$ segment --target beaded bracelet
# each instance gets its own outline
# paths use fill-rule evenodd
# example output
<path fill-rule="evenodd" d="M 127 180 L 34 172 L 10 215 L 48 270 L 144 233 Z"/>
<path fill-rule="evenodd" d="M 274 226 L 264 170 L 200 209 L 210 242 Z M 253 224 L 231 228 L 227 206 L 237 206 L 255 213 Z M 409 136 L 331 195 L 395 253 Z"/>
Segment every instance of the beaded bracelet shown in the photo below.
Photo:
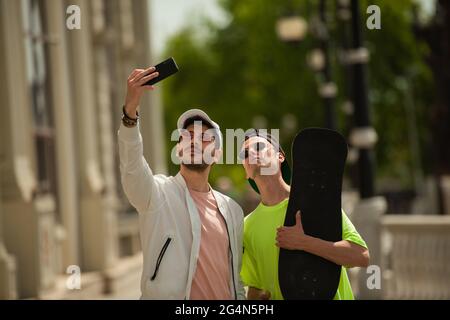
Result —
<path fill-rule="evenodd" d="M 132 127 L 136 126 L 139 118 L 139 113 L 136 111 L 137 118 L 132 118 L 128 116 L 125 110 L 125 106 L 123 106 L 123 108 L 122 123 L 127 127 Z"/>

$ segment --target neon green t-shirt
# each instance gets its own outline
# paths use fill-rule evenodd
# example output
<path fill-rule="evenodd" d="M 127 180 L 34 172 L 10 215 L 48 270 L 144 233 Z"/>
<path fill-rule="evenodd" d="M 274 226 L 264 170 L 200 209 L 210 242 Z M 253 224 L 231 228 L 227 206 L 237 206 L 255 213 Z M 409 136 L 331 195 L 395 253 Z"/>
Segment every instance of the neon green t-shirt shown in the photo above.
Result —
<path fill-rule="evenodd" d="M 260 203 L 256 209 L 245 218 L 244 225 L 244 251 L 242 261 L 241 277 L 245 285 L 269 291 L 273 300 L 282 300 L 283 298 L 279 285 L 278 276 L 278 268 L 279 248 L 275 245 L 276 241 L 276 229 L 284 224 L 285 216 L 288 203 L 288 199 L 286 199 L 273 206 L 266 206 Z M 343 239 L 367 248 L 368 247 L 344 212 L 342 210 L 342 237 Z M 347 275 L 346 268 L 342 267 L 339 285 L 334 300 L 353 300 L 354 298 L 351 286 Z"/>

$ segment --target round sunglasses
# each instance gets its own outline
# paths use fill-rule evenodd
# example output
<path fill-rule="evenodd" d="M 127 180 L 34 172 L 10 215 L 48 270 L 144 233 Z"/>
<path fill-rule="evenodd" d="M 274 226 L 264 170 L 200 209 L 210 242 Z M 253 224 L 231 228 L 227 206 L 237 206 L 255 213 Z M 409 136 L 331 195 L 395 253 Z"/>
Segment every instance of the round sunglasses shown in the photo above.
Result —
<path fill-rule="evenodd" d="M 267 148 L 267 143 L 263 142 L 256 142 L 248 147 L 248 148 L 243 149 L 239 154 L 239 158 L 242 160 L 244 160 L 248 158 L 250 149 L 251 150 L 257 153 Z"/>

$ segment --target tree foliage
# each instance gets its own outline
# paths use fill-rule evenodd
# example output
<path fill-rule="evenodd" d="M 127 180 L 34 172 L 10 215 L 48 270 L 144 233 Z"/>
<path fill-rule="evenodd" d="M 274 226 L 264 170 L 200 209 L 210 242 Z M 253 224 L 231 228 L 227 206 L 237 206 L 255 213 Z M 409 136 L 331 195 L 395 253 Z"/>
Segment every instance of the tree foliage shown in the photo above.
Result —
<path fill-rule="evenodd" d="M 174 56 L 180 67 L 180 73 L 165 82 L 163 93 L 167 137 L 174 128 L 177 118 L 185 110 L 196 107 L 203 109 L 224 128 L 238 128 L 247 129 L 253 126 L 255 117 L 265 119 L 267 128 L 280 128 L 282 144 L 287 151 L 295 134 L 302 128 L 313 126 L 324 126 L 323 103 L 317 92 L 319 76 L 308 67 L 306 61 L 307 54 L 318 45 L 317 40 L 309 34 L 300 44 L 294 45 L 281 42 L 277 36 L 275 26 L 278 18 L 284 13 L 296 11 L 309 21 L 318 13 L 317 1 L 221 0 L 220 4 L 229 19 L 227 25 L 218 25 L 211 21 L 188 25 L 171 39 L 166 46 L 166 55 Z M 428 48 L 416 39 L 412 32 L 412 2 L 408 0 L 361 2 L 361 16 L 365 26 L 367 4 L 375 4 L 381 7 L 381 30 L 363 30 L 367 46 L 371 54 L 368 66 L 369 86 L 369 98 L 375 127 L 379 136 L 376 152 L 378 178 L 389 177 L 398 181 L 404 186 L 411 185 L 411 153 L 408 142 L 408 127 L 405 104 L 407 95 L 413 95 L 421 143 L 427 143 L 426 108 L 429 103 L 432 85 L 430 73 L 423 60 Z M 336 101 L 340 130 L 344 130 L 349 124 L 340 107 L 346 98 L 344 70 L 336 56 L 341 45 L 338 35 L 341 27 L 335 17 L 334 1 L 333 6 L 328 7 L 333 76 L 338 84 L 339 94 Z M 245 185 L 243 169 L 236 165 L 220 165 L 213 168 L 213 180 L 222 175 L 230 177 L 238 188 Z M 296 130 L 288 130 L 284 121 L 285 117 L 296 120 Z M 175 172 L 176 167 L 172 166 L 170 171 Z M 173 141 L 167 147 L 173 147 Z"/>

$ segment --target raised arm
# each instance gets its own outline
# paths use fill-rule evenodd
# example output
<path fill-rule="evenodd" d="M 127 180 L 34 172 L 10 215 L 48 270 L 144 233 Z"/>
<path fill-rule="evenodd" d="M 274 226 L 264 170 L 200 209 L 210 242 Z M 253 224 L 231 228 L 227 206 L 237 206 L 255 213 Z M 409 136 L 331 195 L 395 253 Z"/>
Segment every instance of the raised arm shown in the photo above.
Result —
<path fill-rule="evenodd" d="M 143 155 L 143 150 L 142 137 L 139 131 L 138 124 L 133 126 L 128 125 L 126 126 L 122 123 L 118 133 L 119 145 L 120 168 L 122 185 L 125 193 L 130 202 L 139 212 L 143 212 L 151 206 L 152 202 L 156 202 L 159 197 L 158 187 L 156 183 L 152 172 Z M 138 115 L 138 108 L 142 94 L 147 90 L 154 90 L 153 86 L 144 86 L 142 85 L 159 74 L 154 71 L 154 67 L 146 69 L 137 69 L 132 72 L 128 78 L 127 85 L 127 94 L 124 108 L 127 116 L 133 119 L 137 119 Z"/>

